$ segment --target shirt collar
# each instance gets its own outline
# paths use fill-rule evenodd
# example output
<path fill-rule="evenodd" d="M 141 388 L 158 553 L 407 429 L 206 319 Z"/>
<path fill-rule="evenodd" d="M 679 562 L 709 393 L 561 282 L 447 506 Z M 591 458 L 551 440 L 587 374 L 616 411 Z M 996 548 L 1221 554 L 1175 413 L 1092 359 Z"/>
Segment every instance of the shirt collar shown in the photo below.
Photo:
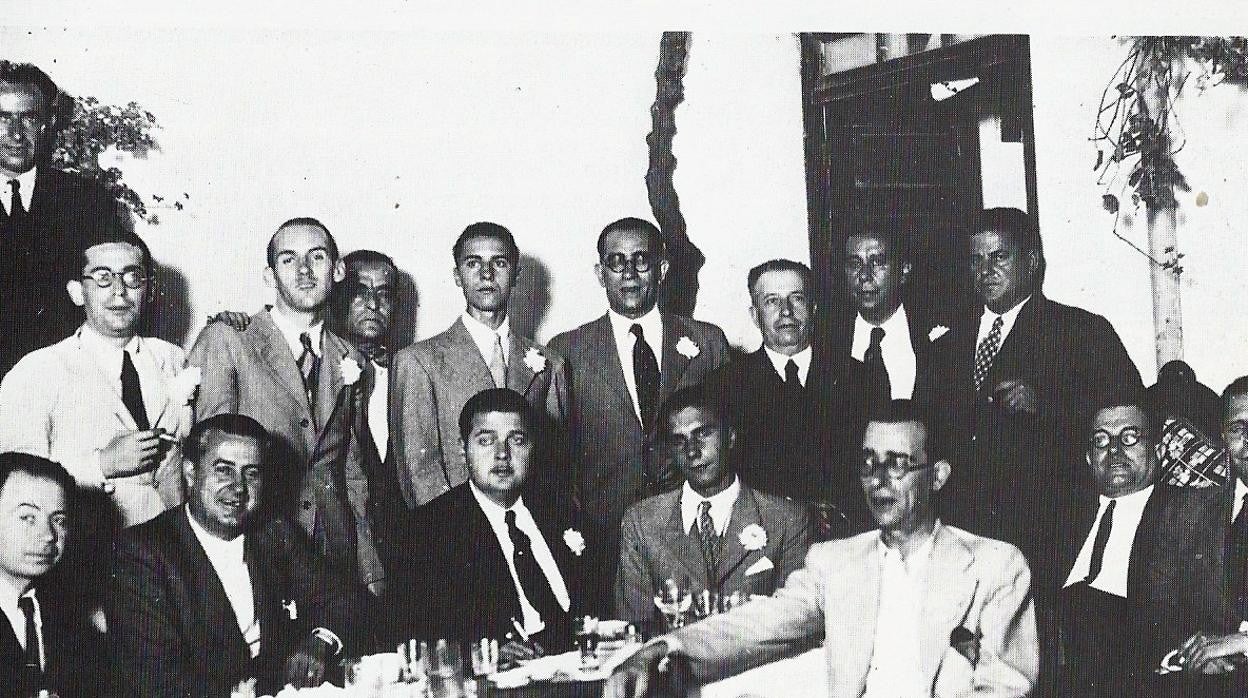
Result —
<path fill-rule="evenodd" d="M 920 573 L 925 569 L 934 547 L 934 542 L 942 526 L 938 519 L 931 534 L 904 562 L 908 572 L 912 575 Z M 886 556 L 900 556 L 900 552 L 888 546 L 885 542 L 882 531 L 877 539 L 878 550 L 881 557 L 881 565 Z"/>
<path fill-rule="evenodd" d="M 80 328 L 78 334 L 80 343 L 91 355 L 115 358 L 120 366 L 120 356 L 123 351 L 128 351 L 132 354 L 138 355 L 142 347 L 142 343 L 137 335 L 132 337 L 123 346 L 119 347 L 110 342 L 87 324 L 83 324 Z"/>
<path fill-rule="evenodd" d="M 613 310 L 608 310 L 608 315 L 617 344 L 629 339 L 631 325 L 636 324 L 640 325 L 647 342 L 659 354 L 657 347 L 661 346 L 663 333 L 662 321 L 660 312 L 657 306 L 638 319 L 631 319 L 617 313 Z"/>
<path fill-rule="evenodd" d="M 1008 333 L 1022 308 L 1029 302 L 1033 295 L 1029 294 L 1026 298 L 1005 312 L 1000 314 L 995 313 L 984 305 L 984 317 L 991 324 L 998 316 L 1002 318 L 1003 324 L 1003 335 Z"/>
<path fill-rule="evenodd" d="M 510 507 L 504 508 L 485 495 L 470 479 L 468 485 L 473 496 L 493 526 L 497 529 L 505 528 L 504 514 L 509 510 L 516 510 L 518 518 L 522 512 L 528 513 L 527 508 L 524 504 L 522 496 L 518 497 L 515 503 Z"/>
<path fill-rule="evenodd" d="M 763 347 L 775 370 L 779 373 L 782 378 L 785 374 L 785 366 L 789 360 L 793 360 L 798 367 L 799 377 L 806 375 L 808 372 L 813 352 L 812 346 L 808 346 L 801 351 L 791 356 L 777 352 L 764 345 Z"/>
<path fill-rule="evenodd" d="M 697 493 L 687 482 L 683 483 L 680 499 L 683 526 L 683 530 L 688 532 L 696 520 L 699 512 L 700 503 L 705 500 L 711 503 L 712 518 L 715 523 L 717 531 L 723 531 L 740 492 L 740 479 L 734 475 L 732 483 L 722 491 L 709 497 L 705 497 Z"/>
<path fill-rule="evenodd" d="M 221 559 L 243 561 L 245 535 L 240 535 L 231 540 L 225 540 L 209 532 L 199 524 L 189 510 L 189 505 L 183 505 L 185 514 L 196 537 L 210 559 Z"/>
<path fill-rule="evenodd" d="M 0 602 L 11 608 L 18 608 L 18 599 L 23 596 L 32 595 L 34 591 L 33 583 L 27 582 L 23 588 L 19 588 L 12 585 L 7 578 L 0 578 Z"/>
<path fill-rule="evenodd" d="M 461 315 L 462 322 L 475 343 L 488 363 L 493 351 L 496 336 L 500 338 L 504 349 L 504 363 L 507 359 L 507 349 L 509 345 L 510 337 L 509 317 L 505 317 L 503 321 L 496 330 L 484 324 L 466 311 Z"/>
<path fill-rule="evenodd" d="M 1153 491 L 1155 485 L 1149 485 L 1149 486 L 1137 492 L 1115 498 L 1108 497 L 1104 495 L 1099 495 L 1099 502 L 1102 509 L 1110 502 L 1114 501 L 1118 502 L 1116 509 L 1124 507 L 1143 507 Z"/>
<path fill-rule="evenodd" d="M 1235 479 L 1235 487 L 1234 498 L 1232 504 L 1232 509 L 1237 510 L 1245 495 L 1248 495 L 1248 486 L 1237 477 Z"/>
<path fill-rule="evenodd" d="M 891 316 L 878 326 L 885 331 L 885 337 L 909 337 L 909 328 L 908 317 L 904 305 L 900 305 Z M 877 326 L 869 322 L 860 313 L 855 316 L 854 337 L 861 335 L 869 337 L 872 329 Z"/>
<path fill-rule="evenodd" d="M 299 336 L 305 332 L 309 334 L 311 341 L 313 353 L 319 356 L 323 356 L 322 346 L 324 321 L 318 321 L 306 329 L 297 326 L 292 319 L 285 315 L 276 306 L 270 312 L 270 316 L 288 344 L 293 354 L 297 357 L 303 353 L 303 346 Z"/>
<path fill-rule="evenodd" d="M 4 192 L 0 199 L 0 204 L 6 212 L 10 213 L 9 208 L 11 201 L 11 193 L 9 179 L 16 179 L 20 184 L 19 194 L 26 212 L 30 213 L 33 193 L 37 176 L 37 168 L 32 168 L 27 171 L 19 174 L 13 178 L 4 178 L 0 183 L 0 192 Z"/>

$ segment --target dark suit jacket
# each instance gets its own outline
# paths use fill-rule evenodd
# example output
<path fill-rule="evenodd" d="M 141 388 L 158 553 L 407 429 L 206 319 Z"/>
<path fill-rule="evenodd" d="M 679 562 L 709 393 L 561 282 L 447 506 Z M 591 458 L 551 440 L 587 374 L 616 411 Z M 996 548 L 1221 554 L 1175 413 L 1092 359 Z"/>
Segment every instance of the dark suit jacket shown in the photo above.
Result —
<path fill-rule="evenodd" d="M 738 436 L 733 453 L 737 460 L 737 471 L 748 485 L 762 491 L 809 502 L 825 501 L 835 505 L 859 524 L 868 524 L 860 484 L 846 459 L 861 449 L 860 434 L 869 399 L 862 364 L 843 353 L 837 354 L 815 347 L 805 388 L 792 395 L 763 348 L 720 367 L 705 380 L 707 390 L 725 405 Z"/>
<path fill-rule="evenodd" d="M 939 323 L 929 316 L 917 311 L 909 305 L 904 305 L 910 332 L 910 340 L 916 363 L 916 389 L 918 377 L 926 371 L 930 360 L 932 342 L 929 338 L 932 331 Z M 857 313 L 851 304 L 837 315 L 832 327 L 830 346 L 833 350 L 848 355 L 852 352 Z"/>
<path fill-rule="evenodd" d="M 114 656 L 115 694 L 147 698 L 193 698 L 229 696 L 231 688 L 244 678 L 256 676 L 263 691 L 275 691 L 283 685 L 285 660 L 314 627 L 323 627 L 335 633 L 343 643 L 343 656 L 357 656 L 371 650 L 357 622 L 361 606 L 355 589 L 313 555 L 300 531 L 281 519 L 270 519 L 245 534 L 244 555 L 249 570 L 261 632 L 261 655 L 253 660 L 219 578 L 190 525 L 185 507 L 170 510 L 149 522 L 126 530 L 118 541 L 111 579 L 105 591 L 105 610 L 109 627 L 108 641 Z M 282 604 L 294 600 L 297 618 L 292 620 Z"/>
<path fill-rule="evenodd" d="M 52 693 L 66 697 L 95 696 L 104 694 L 97 682 L 106 668 L 103 658 L 102 636 L 88 622 L 86 614 L 79 604 L 66 601 L 65 595 L 41 581 L 36 587 L 35 594 L 39 604 L 45 655 L 44 677 L 45 685 Z M 0 613 L 0 694 L 26 696 L 31 687 L 23 686 L 21 671 L 24 660 L 23 649 L 6 616 Z"/>
<path fill-rule="evenodd" d="M 382 458 L 377 438 L 371 431 L 368 419 L 369 401 L 376 387 L 376 369 L 372 361 L 365 361 L 366 369 L 361 377 L 363 396 L 360 404 L 361 410 L 360 420 L 355 421 L 361 446 L 361 466 L 367 481 L 368 492 L 367 511 L 373 542 L 387 569 L 391 569 L 394 538 L 399 534 L 400 516 L 405 507 L 394 461 L 393 437 L 391 437 L 386 457 Z M 389 405 L 394 405 L 393 376 L 391 372 L 387 398 Z"/>
<path fill-rule="evenodd" d="M 368 584 L 385 576 L 372 536 L 368 514 L 369 483 L 363 469 L 360 434 L 365 430 L 363 376 L 352 385 L 344 384 L 343 361 L 353 361 L 362 369 L 367 361 L 358 350 L 326 329 L 322 341 L 322 358 L 314 418 L 293 353 L 267 310 L 257 313 L 243 333 L 221 322 L 205 326 L 188 356 L 187 364 L 202 367 L 202 380 L 194 406 L 196 421 L 221 413 L 241 413 L 256 419 L 274 436 L 278 447 L 274 463 L 282 465 L 268 489 L 268 502 L 282 514 L 299 523 L 312 539 L 318 553 L 350 576 Z"/>
<path fill-rule="evenodd" d="M 391 586 L 391 603 L 398 625 L 393 632 L 396 639 L 420 638 L 432 640 L 442 638 L 470 641 L 488 637 L 502 640 L 512 629 L 510 618 L 522 619 L 519 600 L 503 551 L 483 511 L 466 483 L 410 513 L 396 574 L 397 583 Z M 574 528 L 565 513 L 551 509 L 527 495 L 523 497 L 563 577 L 571 601 L 570 614 L 544 620 L 547 627 L 538 639 L 548 651 L 561 651 L 571 645 L 571 617 L 578 611 L 584 549 L 578 556 L 565 540 L 565 531 Z"/>
<path fill-rule="evenodd" d="M 0 259 L 5 260 L 5 273 L 0 274 L 0 376 L 4 375 L 21 357 L 35 349 L 52 344 L 72 334 L 81 323 L 82 311 L 72 304 L 65 289 L 66 282 L 80 272 L 80 242 L 88 231 L 122 224 L 119 205 L 99 184 L 83 178 L 43 166 L 38 169 L 29 212 L 22 220 L 13 220 L 0 206 Z"/>
<path fill-rule="evenodd" d="M 1037 292 L 1020 310 L 1012 330 L 1002 344 L 980 392 L 974 390 L 973 373 L 979 318 L 969 318 L 934 343 L 929 367 L 916 383 L 916 399 L 935 406 L 952 450 L 954 472 L 945 489 L 942 516 L 979 533 L 1012 542 L 1023 550 L 1032 566 L 1037 596 L 1055 589 L 1062 571 L 1055 566 L 1052 547 L 1083 457 L 1086 429 L 1096 408 L 1103 402 L 1142 389 L 1139 374 L 1112 326 L 1103 317 L 1052 301 Z M 1006 379 L 1022 379 L 1036 390 L 1040 415 L 1009 414 L 993 400 L 992 388 Z"/>

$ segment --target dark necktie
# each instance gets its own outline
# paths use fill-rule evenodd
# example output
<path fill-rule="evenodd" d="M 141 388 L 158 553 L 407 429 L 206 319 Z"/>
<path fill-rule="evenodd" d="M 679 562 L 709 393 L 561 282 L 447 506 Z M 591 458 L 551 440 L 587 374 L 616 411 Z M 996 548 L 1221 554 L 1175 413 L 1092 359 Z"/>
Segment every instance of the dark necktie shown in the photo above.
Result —
<path fill-rule="evenodd" d="M 122 400 L 133 418 L 139 430 L 150 430 L 150 424 L 145 407 L 142 395 L 139 377 L 130 355 L 129 351 L 123 351 L 123 358 L 121 374 Z"/>
<path fill-rule="evenodd" d="M 16 220 L 24 216 L 25 212 L 20 194 L 21 182 L 16 179 L 8 181 L 11 191 L 11 197 L 10 201 L 9 214 L 12 219 Z"/>
<path fill-rule="evenodd" d="M 883 402 L 887 403 L 891 398 L 891 385 L 887 369 L 882 356 L 882 341 L 885 335 L 885 330 L 881 327 L 872 327 L 870 343 L 864 354 L 864 363 L 866 367 L 870 382 Z"/>
<path fill-rule="evenodd" d="M 999 315 L 994 321 L 987 336 L 979 344 L 974 355 L 974 367 L 973 374 L 975 391 L 978 393 L 991 368 L 996 354 L 1000 347 L 1003 318 Z"/>
<path fill-rule="evenodd" d="M 1111 500 L 1100 518 L 1094 540 L 1088 574 L 1083 581 L 1087 584 L 1091 584 L 1097 577 L 1102 569 L 1105 550 L 1112 528 L 1112 517 L 1116 504 L 1116 500 Z"/>
<path fill-rule="evenodd" d="M 652 422 L 657 405 L 660 383 L 660 372 L 655 354 L 645 339 L 642 327 L 638 324 L 631 324 L 630 332 L 635 338 L 633 349 L 633 367 L 640 412 L 644 431 Z"/>
<path fill-rule="evenodd" d="M 26 595 L 18 598 L 18 604 L 25 617 L 25 625 L 26 641 L 23 656 L 22 681 L 26 690 L 33 696 L 42 685 L 43 673 L 39 648 L 40 644 L 35 616 L 34 601 L 31 596 Z"/>
<path fill-rule="evenodd" d="M 710 512 L 711 504 L 710 500 L 702 500 L 699 505 L 699 511 L 697 521 L 697 530 L 708 573 L 708 585 L 713 585 L 718 582 L 719 554 L 720 539 L 716 532 Z"/>
<path fill-rule="evenodd" d="M 549 628 L 562 608 L 554 595 L 549 582 L 533 554 L 530 538 L 516 525 L 516 513 L 512 508 L 505 512 L 504 518 L 513 547 L 513 563 L 525 597 L 538 613 Z"/>
<path fill-rule="evenodd" d="M 300 334 L 300 340 L 303 350 L 297 362 L 300 371 L 308 401 L 314 415 L 316 405 L 317 387 L 320 363 L 320 358 L 314 352 L 309 334 L 305 332 Z"/>
<path fill-rule="evenodd" d="M 799 391 L 803 388 L 799 375 L 799 369 L 796 363 L 793 359 L 789 359 L 786 363 L 784 372 L 785 378 L 785 383 L 788 388 Z"/>
<path fill-rule="evenodd" d="M 1248 620 L 1248 493 L 1242 498 L 1240 509 L 1232 523 L 1229 533 L 1229 547 L 1226 564 L 1232 592 L 1237 600 L 1236 608 L 1240 615 L 1240 620 Z M 1227 485 L 1234 487 L 1233 482 Z"/>

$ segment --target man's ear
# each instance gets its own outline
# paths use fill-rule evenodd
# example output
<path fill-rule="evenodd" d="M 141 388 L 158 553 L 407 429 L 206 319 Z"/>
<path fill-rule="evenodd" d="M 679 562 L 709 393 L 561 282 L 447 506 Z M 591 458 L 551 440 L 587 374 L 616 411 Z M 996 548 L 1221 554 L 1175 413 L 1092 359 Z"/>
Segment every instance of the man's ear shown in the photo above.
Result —
<path fill-rule="evenodd" d="M 913 267 L 912 263 L 908 261 L 902 263 L 900 273 L 901 279 L 901 283 L 907 283 Z"/>
<path fill-rule="evenodd" d="M 1038 250 L 1032 249 L 1027 252 L 1028 260 L 1028 270 L 1033 277 L 1038 272 L 1040 264 L 1040 254 Z"/>
<path fill-rule="evenodd" d="M 340 259 L 335 262 L 333 269 L 332 276 L 334 283 L 340 283 L 346 278 L 346 270 L 345 263 Z"/>
<path fill-rule="evenodd" d="M 660 260 L 658 270 L 659 268 L 658 283 L 661 285 L 665 279 L 670 267 L 669 261 L 665 258 Z"/>
<path fill-rule="evenodd" d="M 604 289 L 607 287 L 606 276 L 605 277 L 606 271 L 600 262 L 594 265 L 594 270 L 597 278 L 600 284 Z"/>
<path fill-rule="evenodd" d="M 182 463 L 182 477 L 185 491 L 190 492 L 194 479 L 195 464 L 190 460 L 186 458 L 183 458 Z"/>
<path fill-rule="evenodd" d="M 757 308 L 752 304 L 748 308 L 749 317 L 756 328 L 762 331 L 761 322 Z"/>
<path fill-rule="evenodd" d="M 80 307 L 85 306 L 85 298 L 83 284 L 81 280 L 69 280 L 66 285 L 67 292 L 74 304 Z"/>
<path fill-rule="evenodd" d="M 521 275 L 522 268 L 518 257 L 514 265 L 511 277 L 510 286 L 514 288 L 516 286 L 517 282 Z"/>
<path fill-rule="evenodd" d="M 276 279 L 274 271 L 271 266 L 265 266 L 263 274 L 263 278 L 266 286 L 272 288 L 276 288 Z"/>
<path fill-rule="evenodd" d="M 933 467 L 933 491 L 939 491 L 946 483 L 951 474 L 952 469 L 950 463 L 946 460 L 940 460 L 935 463 Z"/>

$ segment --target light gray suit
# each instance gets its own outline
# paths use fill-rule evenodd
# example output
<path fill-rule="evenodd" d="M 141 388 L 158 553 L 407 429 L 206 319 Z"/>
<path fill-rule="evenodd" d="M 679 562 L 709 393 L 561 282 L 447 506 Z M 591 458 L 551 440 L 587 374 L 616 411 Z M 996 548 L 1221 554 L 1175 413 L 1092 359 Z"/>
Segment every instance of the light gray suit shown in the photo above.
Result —
<path fill-rule="evenodd" d="M 366 584 L 385 578 L 373 540 L 367 513 L 369 490 L 362 462 L 360 435 L 364 427 L 364 377 L 346 386 L 343 373 L 344 361 L 366 368 L 367 360 L 356 348 L 326 329 L 322 336 L 322 355 L 315 415 L 307 398 L 294 354 L 267 309 L 256 314 L 242 333 L 223 323 L 211 323 L 201 332 L 188 358 L 188 364 L 201 367 L 203 378 L 194 407 L 197 421 L 219 413 L 240 413 L 256 419 L 276 438 L 279 447 L 275 463 L 284 466 L 268 486 L 269 503 L 303 526 L 319 553 L 342 571 Z"/>
<path fill-rule="evenodd" d="M 618 618 L 641 624 L 654 620 L 656 610 L 652 600 L 658 582 L 675 574 L 687 575 L 694 594 L 706 589 L 723 593 L 741 592 L 745 594 L 771 595 L 792 572 L 800 568 L 811 541 L 812 528 L 809 512 L 800 504 L 780 497 L 756 491 L 742 484 L 722 539 L 719 562 L 712 581 L 698 537 L 684 527 L 680 499 L 683 488 L 644 499 L 628 509 L 622 524 L 620 560 L 616 580 L 615 608 Z M 765 547 L 747 551 L 741 539 L 742 532 L 749 526 L 759 526 L 766 534 Z"/>
<path fill-rule="evenodd" d="M 467 481 L 468 473 L 459 435 L 458 418 L 463 407 L 471 397 L 480 391 L 496 387 L 488 365 L 460 318 L 444 332 L 406 347 L 395 354 L 392 364 L 390 419 L 392 446 L 401 489 L 407 505 L 413 508 L 424 504 Z M 507 387 L 523 394 L 534 407 L 544 410 L 558 424 L 565 422 L 568 406 L 568 392 L 564 358 L 555 352 L 511 331 L 507 353 Z"/>
<path fill-rule="evenodd" d="M 809 551 L 803 568 L 792 574 L 776 595 L 678 630 L 671 637 L 690 659 L 694 674 L 702 682 L 724 678 L 800 650 L 813 638 L 824 637 L 829 698 L 859 698 L 865 689 L 873 653 L 881 580 L 878 530 L 846 539 L 816 544 Z M 920 618 L 920 668 L 925 681 L 937 694 L 1012 697 L 1028 695 L 1036 683 L 1039 656 L 1029 570 L 1021 553 L 1008 543 L 975 536 L 959 529 L 936 524 Z M 982 634 L 980 662 L 973 670 L 950 645 L 950 631 L 960 626 Z M 941 674 L 955 674 L 961 689 L 946 690 L 951 681 Z"/>

